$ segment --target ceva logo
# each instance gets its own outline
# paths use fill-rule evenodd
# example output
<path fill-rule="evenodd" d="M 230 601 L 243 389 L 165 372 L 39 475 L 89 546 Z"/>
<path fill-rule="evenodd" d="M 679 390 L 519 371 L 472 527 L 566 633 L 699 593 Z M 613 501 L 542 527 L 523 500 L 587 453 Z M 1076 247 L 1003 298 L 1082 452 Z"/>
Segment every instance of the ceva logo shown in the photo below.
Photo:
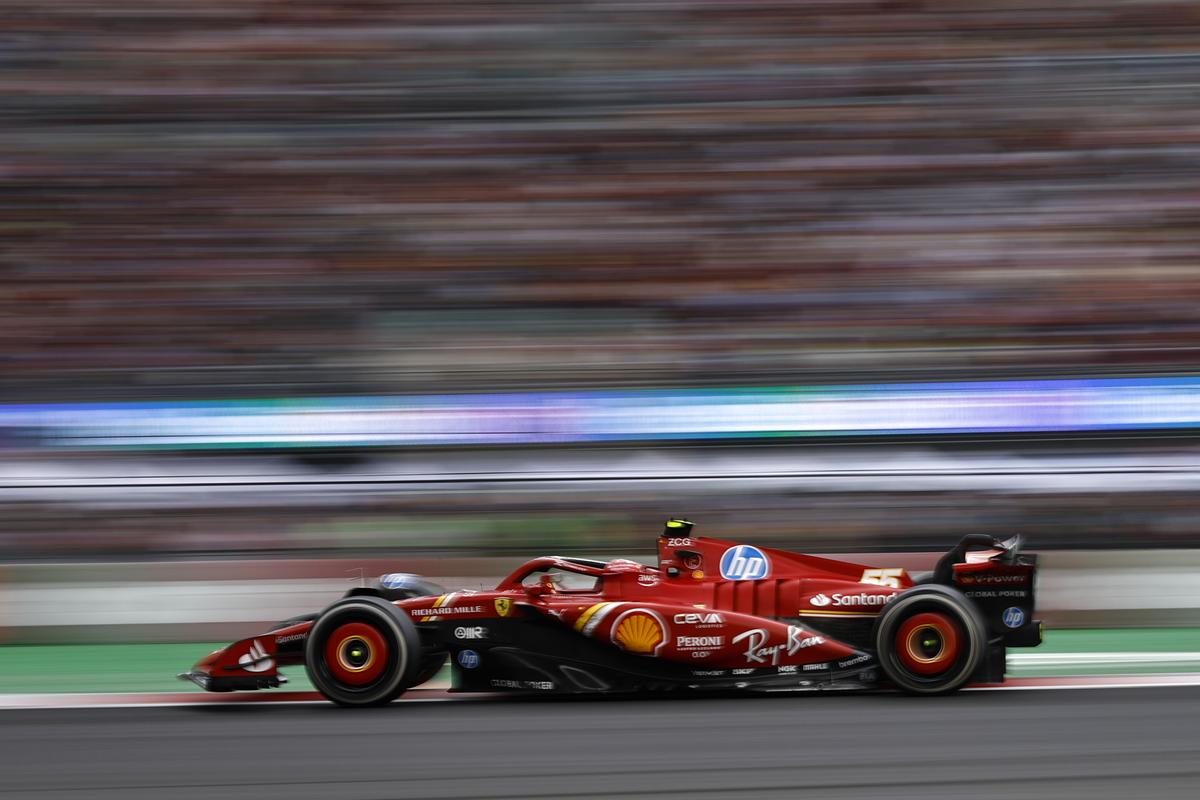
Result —
<path fill-rule="evenodd" d="M 831 604 L 832 600 L 827 596 L 823 594 L 818 594 L 809 599 L 809 605 L 816 607 L 825 607 Z"/>
<path fill-rule="evenodd" d="M 759 580 L 767 577 L 770 571 L 770 561 L 764 552 L 755 547 L 747 545 L 737 545 L 726 550 L 720 561 L 720 575 L 727 580 Z"/>

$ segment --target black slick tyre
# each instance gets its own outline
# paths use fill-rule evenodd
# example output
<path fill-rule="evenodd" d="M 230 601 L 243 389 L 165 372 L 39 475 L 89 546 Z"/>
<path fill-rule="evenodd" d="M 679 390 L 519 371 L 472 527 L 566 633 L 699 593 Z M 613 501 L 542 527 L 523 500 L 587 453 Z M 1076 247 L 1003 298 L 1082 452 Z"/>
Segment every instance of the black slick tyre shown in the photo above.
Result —
<path fill-rule="evenodd" d="M 305 667 L 311 681 L 321 694 L 336 704 L 355 707 L 383 705 L 393 700 L 416 682 L 421 665 L 420 638 L 415 626 L 405 613 L 388 601 L 373 596 L 356 596 L 342 599 L 328 607 L 316 619 L 305 642 Z"/>
<path fill-rule="evenodd" d="M 914 587 L 898 595 L 877 618 L 874 630 L 874 644 L 881 669 L 889 681 L 904 692 L 917 695 L 935 695 L 951 693 L 962 687 L 981 666 L 987 651 L 986 625 L 978 610 L 961 592 L 946 586 L 930 584 Z"/>

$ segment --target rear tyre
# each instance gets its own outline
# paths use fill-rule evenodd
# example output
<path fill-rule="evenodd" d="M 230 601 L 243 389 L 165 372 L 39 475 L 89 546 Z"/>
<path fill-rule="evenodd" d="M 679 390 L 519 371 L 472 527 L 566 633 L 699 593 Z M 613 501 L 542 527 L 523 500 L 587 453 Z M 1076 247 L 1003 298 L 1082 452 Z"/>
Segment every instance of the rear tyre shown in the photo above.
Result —
<path fill-rule="evenodd" d="M 414 684 L 420 667 L 420 641 L 418 632 L 406 614 L 391 603 L 377 597 L 358 596 L 343 599 L 331 605 L 318 616 L 309 632 L 305 645 L 305 665 L 309 678 L 321 694 L 333 702 L 345 706 L 374 706 L 388 703 Z"/>
<path fill-rule="evenodd" d="M 888 679 L 900 689 L 910 694 L 931 695 L 950 693 L 962 687 L 983 663 L 987 648 L 986 625 L 976 607 L 957 590 L 942 585 L 920 585 L 898 595 L 876 619 L 874 642 L 881 668 Z"/>

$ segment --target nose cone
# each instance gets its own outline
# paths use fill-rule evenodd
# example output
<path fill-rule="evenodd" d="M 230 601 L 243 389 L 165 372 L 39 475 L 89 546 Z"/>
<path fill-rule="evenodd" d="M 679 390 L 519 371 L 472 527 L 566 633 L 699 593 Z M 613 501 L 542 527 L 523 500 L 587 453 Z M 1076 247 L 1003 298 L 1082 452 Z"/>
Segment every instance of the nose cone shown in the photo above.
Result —
<path fill-rule="evenodd" d="M 278 686 L 287 680 L 277 672 L 275 639 L 271 634 L 242 640 L 206 655 L 190 671 L 177 675 L 179 679 L 190 681 L 208 691 L 227 691 L 268 688 Z"/>

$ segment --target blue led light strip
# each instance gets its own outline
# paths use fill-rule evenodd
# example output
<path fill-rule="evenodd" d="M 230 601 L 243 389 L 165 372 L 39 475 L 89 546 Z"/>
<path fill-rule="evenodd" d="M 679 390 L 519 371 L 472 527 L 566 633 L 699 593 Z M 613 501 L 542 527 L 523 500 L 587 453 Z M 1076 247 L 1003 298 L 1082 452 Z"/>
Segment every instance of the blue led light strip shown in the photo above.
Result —
<path fill-rule="evenodd" d="M 130 448 L 178 448 L 504 444 L 728 438 L 1030 432 L 1187 428 L 1200 426 L 1200 377 L 1011 381 L 715 389 L 513 393 L 144 403 L 0 405 L 0 441 L 47 447 Z"/>

